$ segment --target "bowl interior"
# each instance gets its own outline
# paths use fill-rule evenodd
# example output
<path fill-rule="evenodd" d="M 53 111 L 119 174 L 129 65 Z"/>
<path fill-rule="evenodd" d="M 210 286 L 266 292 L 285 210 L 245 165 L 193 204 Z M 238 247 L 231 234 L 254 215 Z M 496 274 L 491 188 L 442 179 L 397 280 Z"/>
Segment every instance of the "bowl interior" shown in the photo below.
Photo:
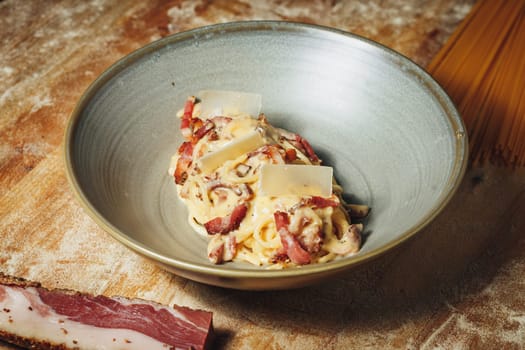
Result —
<path fill-rule="evenodd" d="M 205 240 L 193 232 L 188 223 L 186 209 L 177 197 L 174 183 L 167 173 L 170 158 L 182 141 L 176 111 L 182 107 L 186 97 L 204 89 L 236 90 L 260 93 L 263 97 L 263 110 L 271 123 L 298 133 L 308 139 L 325 163 L 334 167 L 335 175 L 351 201 L 371 205 L 372 211 L 366 223 L 366 237 L 360 254 L 322 267 L 350 265 L 382 252 L 413 234 L 430 221 L 445 204 L 455 190 L 464 171 L 466 152 L 463 126 L 453 105 L 439 87 L 424 71 L 402 56 L 362 38 L 329 29 L 297 24 L 269 22 L 248 22 L 213 26 L 164 38 L 124 58 L 103 74 L 85 94 L 73 116 L 66 139 L 69 176 L 87 209 L 113 236 L 134 249 L 165 264 L 190 269 L 204 269 L 208 272 L 262 270 L 243 264 L 212 265 L 207 261 Z M 307 273 L 311 267 L 304 267 L 300 273 Z"/>

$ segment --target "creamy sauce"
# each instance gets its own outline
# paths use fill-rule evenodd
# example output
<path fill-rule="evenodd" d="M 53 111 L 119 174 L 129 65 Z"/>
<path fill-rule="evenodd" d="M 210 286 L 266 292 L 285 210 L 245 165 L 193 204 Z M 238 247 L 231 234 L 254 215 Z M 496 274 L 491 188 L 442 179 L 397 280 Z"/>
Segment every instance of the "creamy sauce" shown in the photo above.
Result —
<path fill-rule="evenodd" d="M 279 268 L 295 265 L 292 252 L 298 252 L 295 262 L 304 263 L 332 260 L 338 256 L 355 253 L 359 246 L 359 237 L 353 237 L 355 245 L 350 249 L 341 249 L 336 245 L 347 238 L 341 228 L 347 230 L 351 224 L 342 203 L 340 186 L 332 186 L 334 182 L 331 168 L 322 166 L 307 141 L 296 134 L 271 126 L 263 115 L 257 119 L 247 115 L 232 115 L 208 118 L 200 115 L 199 103 L 193 110 L 192 121 L 199 120 L 199 130 L 191 130 L 193 136 L 185 141 L 192 144 L 191 163 L 183 165 L 186 156 L 178 153 L 173 156 L 169 170 L 172 175 L 177 172 L 178 167 L 185 171 L 185 176 L 177 184 L 178 195 L 188 208 L 189 222 L 196 231 L 210 238 L 208 253 L 211 261 L 218 263 L 231 260 L 248 262 L 257 265 Z M 278 229 L 275 216 L 276 211 L 285 213 L 289 221 L 283 232 Z M 266 165 L 271 168 L 264 179 L 262 172 Z M 179 113 L 187 122 L 191 116 Z M 206 133 L 202 132 L 202 125 L 207 126 Z M 325 248 L 323 240 L 331 243 Z M 188 135 L 188 130 L 182 130 Z M 331 248 L 335 243 L 336 249 Z"/>

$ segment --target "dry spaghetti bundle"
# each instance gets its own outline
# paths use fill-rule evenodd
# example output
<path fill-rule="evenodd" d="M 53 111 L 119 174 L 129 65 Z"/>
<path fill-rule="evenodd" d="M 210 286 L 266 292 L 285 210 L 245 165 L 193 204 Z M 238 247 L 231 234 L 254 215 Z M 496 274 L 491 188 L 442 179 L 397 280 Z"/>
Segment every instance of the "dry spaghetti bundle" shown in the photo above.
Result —
<path fill-rule="evenodd" d="M 471 156 L 471 162 L 477 163 L 489 160 L 515 166 L 525 166 L 525 0 L 480 0 L 430 64 L 428 70 L 444 88 L 456 104 L 468 130 Z"/>

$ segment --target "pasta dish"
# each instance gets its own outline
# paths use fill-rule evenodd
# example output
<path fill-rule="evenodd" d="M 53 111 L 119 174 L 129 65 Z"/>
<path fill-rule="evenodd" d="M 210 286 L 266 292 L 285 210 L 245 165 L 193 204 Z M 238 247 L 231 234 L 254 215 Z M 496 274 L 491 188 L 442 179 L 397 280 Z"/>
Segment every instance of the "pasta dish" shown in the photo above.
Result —
<path fill-rule="evenodd" d="M 343 189 L 334 181 L 331 167 L 322 166 L 320 160 L 307 140 L 299 135 L 271 125 L 263 113 L 255 117 L 239 111 L 228 111 L 224 108 L 212 113 L 205 105 L 205 96 L 200 100 L 193 96 L 187 99 L 184 108 L 177 114 L 180 118 L 180 130 L 184 139 L 170 163 L 169 173 L 175 180 L 178 196 L 187 206 L 190 224 L 196 231 L 209 239 L 207 253 L 209 260 L 216 264 L 232 261 L 241 261 L 270 268 L 282 268 L 329 261 L 356 253 L 360 249 L 362 224 L 350 221 L 367 215 L 368 207 L 364 205 L 348 205 L 342 198 Z"/>

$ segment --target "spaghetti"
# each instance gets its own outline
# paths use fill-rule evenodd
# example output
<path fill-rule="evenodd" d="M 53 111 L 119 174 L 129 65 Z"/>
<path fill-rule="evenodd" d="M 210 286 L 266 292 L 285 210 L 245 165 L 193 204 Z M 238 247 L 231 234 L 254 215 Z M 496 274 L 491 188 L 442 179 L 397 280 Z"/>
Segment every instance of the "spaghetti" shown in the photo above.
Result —
<path fill-rule="evenodd" d="M 266 194 L 261 179 L 264 175 L 264 167 L 300 166 L 300 173 L 319 169 L 321 162 L 308 142 L 299 135 L 271 126 L 262 113 L 257 119 L 247 115 L 201 115 L 201 104 L 193 96 L 186 101 L 185 109 L 180 112 L 182 134 L 186 138 L 172 159 L 169 172 L 175 179 L 178 194 L 187 206 L 190 226 L 209 239 L 207 253 L 210 261 L 217 264 L 230 261 L 241 261 L 270 268 L 281 268 L 329 261 L 356 253 L 359 249 L 362 225 L 351 222 L 350 217 L 365 217 L 369 211 L 366 205 L 347 205 L 342 198 L 342 189 L 333 179 L 330 171 L 327 181 L 330 186 L 328 196 L 308 194 L 306 188 L 297 193 L 283 191 L 282 195 Z"/>
<path fill-rule="evenodd" d="M 481 163 L 487 160 L 512 166 L 525 166 L 525 61 L 523 57 L 525 50 L 525 0 L 488 0 L 479 1 L 429 65 L 428 70 L 451 96 L 463 118 L 468 131 L 471 159 L 472 163 Z"/>

